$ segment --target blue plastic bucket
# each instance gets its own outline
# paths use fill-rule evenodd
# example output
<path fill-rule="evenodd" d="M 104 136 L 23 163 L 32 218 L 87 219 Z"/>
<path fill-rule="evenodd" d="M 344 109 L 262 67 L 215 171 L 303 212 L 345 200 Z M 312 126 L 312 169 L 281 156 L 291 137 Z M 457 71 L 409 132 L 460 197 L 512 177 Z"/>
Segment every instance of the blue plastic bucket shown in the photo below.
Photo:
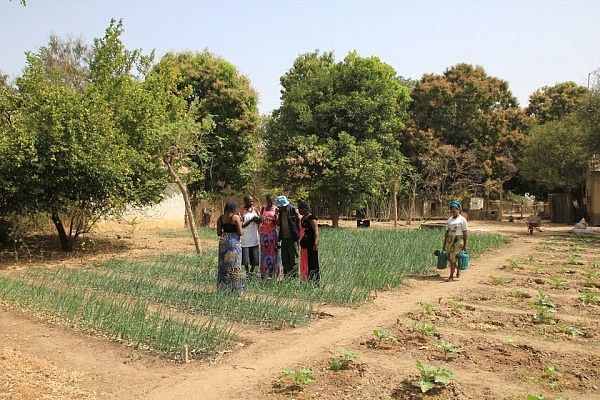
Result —
<path fill-rule="evenodd" d="M 461 251 L 457 256 L 458 262 L 458 266 L 459 270 L 466 270 L 468 267 L 469 260 L 469 256 L 467 252 L 465 251 Z"/>
<path fill-rule="evenodd" d="M 445 269 L 447 266 L 448 261 L 447 254 L 445 251 L 436 250 L 434 253 L 435 256 L 437 256 L 437 269 Z"/>

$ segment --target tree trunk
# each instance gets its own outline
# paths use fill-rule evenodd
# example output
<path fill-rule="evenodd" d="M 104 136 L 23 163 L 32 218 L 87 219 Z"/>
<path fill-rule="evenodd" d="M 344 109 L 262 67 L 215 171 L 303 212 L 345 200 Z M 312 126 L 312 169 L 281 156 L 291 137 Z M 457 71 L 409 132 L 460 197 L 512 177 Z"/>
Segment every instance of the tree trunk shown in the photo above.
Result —
<path fill-rule="evenodd" d="M 187 189 L 185 185 L 179 178 L 170 163 L 166 159 L 165 161 L 170 177 L 176 183 L 181 193 L 184 200 L 185 206 L 185 210 L 186 220 L 190 229 L 194 242 L 197 254 L 201 253 L 201 249 L 197 232 L 191 208 L 190 200 L 188 194 Z"/>
<path fill-rule="evenodd" d="M 329 210 L 330 216 L 332 220 L 332 225 L 335 229 L 339 227 L 339 212 L 338 205 L 334 201 L 330 201 L 330 208 Z"/>
<path fill-rule="evenodd" d="M 398 182 L 396 181 L 394 182 L 393 193 L 393 198 L 394 218 L 394 227 L 397 227 L 398 223 L 398 203 L 397 199 L 398 191 Z"/>
<path fill-rule="evenodd" d="M 65 228 L 62 222 L 58 213 L 54 212 L 51 214 L 51 218 L 57 230 L 57 231 L 61 245 L 62 250 L 65 252 L 72 252 L 74 245 L 74 239 L 67 235 Z"/>
<path fill-rule="evenodd" d="M 500 181 L 499 190 L 499 220 L 502 221 L 503 211 L 503 181 Z"/>
<path fill-rule="evenodd" d="M 416 205 L 416 184 L 417 186 L 416 179 L 413 182 L 413 186 L 410 200 L 409 213 L 408 219 L 407 221 L 407 225 L 411 225 L 413 217 L 415 213 Z"/>
<path fill-rule="evenodd" d="M 199 213 L 198 207 L 199 205 L 199 201 L 197 196 L 197 192 L 193 192 L 191 197 L 190 198 L 190 203 L 192 214 L 192 216 L 196 222 L 198 221 L 202 221 L 202 217 Z"/>

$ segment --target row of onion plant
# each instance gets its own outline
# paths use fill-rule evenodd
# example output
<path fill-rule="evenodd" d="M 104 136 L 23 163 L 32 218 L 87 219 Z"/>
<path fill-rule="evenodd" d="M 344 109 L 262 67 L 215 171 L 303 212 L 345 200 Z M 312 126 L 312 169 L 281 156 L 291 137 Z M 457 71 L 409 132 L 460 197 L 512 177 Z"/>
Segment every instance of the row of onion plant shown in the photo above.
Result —
<path fill-rule="evenodd" d="M 136 347 L 147 349 L 176 358 L 180 357 L 184 346 L 188 346 L 189 352 L 193 355 L 210 355 L 223 348 L 229 347 L 236 339 L 231 324 L 215 319 L 210 319 L 200 324 L 188 318 L 175 318 L 160 310 L 152 312 L 147 302 L 125 298 L 120 298 L 99 293 L 90 293 L 79 287 L 61 287 L 51 286 L 45 281 L 34 283 L 19 278 L 0 276 L 0 299 L 4 302 L 45 314 L 49 314 L 60 320 L 67 322 L 81 330 L 100 334 Z"/>
<path fill-rule="evenodd" d="M 168 280 L 168 272 L 172 269 L 165 269 L 165 275 L 160 279 L 150 278 L 146 276 L 100 269 L 82 269 L 60 268 L 55 270 L 35 269 L 29 273 L 33 280 L 41 279 L 51 285 L 70 286 L 91 289 L 102 294 L 118 294 L 151 301 L 156 304 L 169 305 L 190 313 L 213 316 L 218 316 L 237 321 L 258 323 L 278 326 L 287 325 L 298 325 L 308 322 L 313 311 L 312 303 L 299 301 L 289 298 L 267 296 L 249 293 L 240 298 L 224 290 L 218 290 L 213 286 L 199 285 L 191 281 L 175 282 Z"/>

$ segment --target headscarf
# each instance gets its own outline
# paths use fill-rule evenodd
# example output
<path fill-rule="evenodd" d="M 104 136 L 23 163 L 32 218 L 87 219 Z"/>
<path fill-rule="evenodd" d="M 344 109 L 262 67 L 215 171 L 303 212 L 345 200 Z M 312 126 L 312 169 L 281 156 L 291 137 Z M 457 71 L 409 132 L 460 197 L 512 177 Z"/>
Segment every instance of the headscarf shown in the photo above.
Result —
<path fill-rule="evenodd" d="M 282 194 L 282 196 L 278 196 L 275 203 L 276 207 L 284 207 L 288 205 L 289 203 L 289 202 L 285 195 L 284 197 Z"/>
<path fill-rule="evenodd" d="M 457 200 L 451 200 L 449 204 L 449 208 L 451 209 L 455 208 L 460 210 L 461 208 L 461 203 Z"/>

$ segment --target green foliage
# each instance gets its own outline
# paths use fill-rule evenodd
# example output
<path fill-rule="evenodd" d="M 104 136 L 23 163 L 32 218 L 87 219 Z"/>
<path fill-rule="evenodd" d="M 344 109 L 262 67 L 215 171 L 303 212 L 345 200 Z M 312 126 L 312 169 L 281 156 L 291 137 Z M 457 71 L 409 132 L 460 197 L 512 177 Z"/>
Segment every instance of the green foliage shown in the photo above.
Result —
<path fill-rule="evenodd" d="M 574 251 L 571 251 L 569 254 L 569 263 L 572 264 L 576 265 L 580 265 L 582 264 L 581 259 L 581 255 Z"/>
<path fill-rule="evenodd" d="M 577 117 L 583 126 L 585 133 L 585 143 L 587 147 L 587 154 L 600 154 L 600 136 L 598 133 L 598 126 L 600 126 L 600 86 L 596 85 L 586 98 L 582 106 L 577 113 Z"/>
<path fill-rule="evenodd" d="M 519 347 L 519 345 L 514 339 L 509 337 L 510 338 L 506 338 L 503 342 L 504 344 L 517 348 Z"/>
<path fill-rule="evenodd" d="M 268 297 L 250 294 L 240 299 L 226 292 L 211 290 L 201 287 L 190 286 L 189 281 L 213 286 L 214 272 L 217 263 L 206 265 L 199 269 L 197 265 L 178 266 L 172 262 L 175 260 L 164 257 L 162 262 L 147 264 L 137 264 L 116 260 L 103 265 L 93 270 L 60 269 L 49 271 L 33 271 L 38 277 L 57 286 L 63 286 L 94 290 L 110 297 L 131 296 L 141 300 L 179 308 L 191 314 L 226 317 L 231 320 L 254 322 L 275 326 L 304 324 L 309 321 L 313 309 L 311 303 L 299 302 L 280 297 Z M 204 261 L 203 256 L 195 261 Z"/>
<path fill-rule="evenodd" d="M 419 301 L 417 303 L 420 307 L 424 315 L 435 315 L 437 308 L 435 305 L 428 303 Z"/>
<path fill-rule="evenodd" d="M 258 97 L 247 78 L 240 73 L 233 64 L 207 51 L 198 52 L 167 53 L 153 69 L 149 78 L 153 86 L 165 88 L 176 98 L 187 103 L 189 109 L 188 116 L 197 123 L 210 129 L 196 130 L 198 136 L 191 135 L 191 143 L 202 143 L 204 150 L 200 153 L 190 153 L 188 161 L 195 170 L 200 172 L 188 180 L 188 187 L 192 193 L 197 195 L 222 193 L 228 188 L 240 190 L 248 183 L 255 169 L 256 151 L 258 143 L 256 132 L 259 123 L 258 106 Z M 167 102 L 168 120 L 176 120 L 177 111 L 181 104 L 172 100 Z"/>
<path fill-rule="evenodd" d="M 330 360 L 329 365 L 329 369 L 335 372 L 348 369 L 352 363 L 358 359 L 358 354 L 347 350 L 342 348 L 341 355 Z"/>
<path fill-rule="evenodd" d="M 549 280 L 551 284 L 555 289 L 562 290 L 567 288 L 568 281 L 559 277 L 550 277 Z"/>
<path fill-rule="evenodd" d="M 442 340 L 434 346 L 440 349 L 441 349 L 443 353 L 445 358 L 448 358 L 448 355 L 456 355 L 462 351 L 462 350 L 453 343 L 449 341 Z"/>
<path fill-rule="evenodd" d="M 22 75 L 17 80 L 18 107 L 15 112 L 18 116 L 8 128 L 10 133 L 0 140 L 0 166 L 3 172 L 3 183 L 0 196 L 3 204 L 19 204 L 19 213 L 40 212 L 50 214 L 57 229 L 63 250 L 70 251 L 79 235 L 88 231 L 100 217 L 119 214 L 127 207 L 143 206 L 159 201 L 166 181 L 156 139 L 157 107 L 153 93 L 145 89 L 139 78 L 143 77 L 151 60 L 139 51 L 127 51 L 120 40 L 123 30 L 122 23 L 112 20 L 103 38 L 96 39 L 90 51 L 80 41 L 64 42 L 52 37 L 48 46 L 43 47 L 36 53 L 27 53 L 27 62 Z"/>
<path fill-rule="evenodd" d="M 536 311 L 533 316 L 534 323 L 554 325 L 558 323 L 555 318 L 556 309 L 552 307 L 541 305 L 535 305 L 534 307 Z"/>
<path fill-rule="evenodd" d="M 381 344 L 381 342 L 385 340 L 393 342 L 398 342 L 400 341 L 398 337 L 390 332 L 386 330 L 375 329 L 373 332 L 373 337 L 375 340 L 377 345 Z"/>
<path fill-rule="evenodd" d="M 86 293 L 85 289 L 68 286 L 53 287 L 50 282 L 32 283 L 23 280 L 0 277 L 0 300 L 36 311 L 49 313 L 81 330 L 103 334 L 112 339 L 123 341 L 137 347 L 149 348 L 172 357 L 180 355 L 184 345 L 188 344 L 191 354 L 213 354 L 219 349 L 229 346 L 235 337 L 231 334 L 231 327 L 214 320 L 209 320 L 201 326 L 187 320 L 183 321 L 152 311 L 148 303 L 99 294 Z"/>
<path fill-rule="evenodd" d="M 364 58 L 350 52 L 341 62 L 336 62 L 332 53 L 313 52 L 298 56 L 291 69 L 280 79 L 283 87 L 281 107 L 274 112 L 265 129 L 267 175 L 274 186 L 282 186 L 294 192 L 297 196 L 317 198 L 327 201 L 336 225 L 339 213 L 363 204 L 368 197 L 376 194 L 391 176 L 400 174 L 404 159 L 398 152 L 398 134 L 403 129 L 409 97 L 407 88 L 399 81 L 393 68 L 374 57 Z"/>
<path fill-rule="evenodd" d="M 411 106 L 413 122 L 403 134 L 402 149 L 404 154 L 411 155 L 410 160 L 422 173 L 424 187 L 431 196 L 439 197 L 452 193 L 459 195 L 466 191 L 497 192 L 502 190 L 502 184 L 516 173 L 515 163 L 519 156 L 521 143 L 528 126 L 528 120 L 510 91 L 507 82 L 487 75 L 482 67 L 460 63 L 449 68 L 442 75 L 424 74 L 410 95 L 414 100 Z"/>
<path fill-rule="evenodd" d="M 420 333 L 421 335 L 430 337 L 434 335 L 436 332 L 436 327 L 433 325 L 425 323 L 419 321 L 415 321 L 413 325 L 414 330 Z"/>
<path fill-rule="evenodd" d="M 444 386 L 449 383 L 453 376 L 453 372 L 445 368 L 435 367 L 424 365 L 417 359 L 416 367 L 420 374 L 419 386 L 420 386 L 422 393 L 425 393 L 437 386 L 443 385 Z"/>
<path fill-rule="evenodd" d="M 578 110 L 587 97 L 589 92 L 586 88 L 578 85 L 571 81 L 559 83 L 551 87 L 546 86 L 533 92 L 529 98 L 529 104 L 526 110 L 527 114 L 535 118 L 539 124 L 544 124 L 548 122 L 558 120 Z"/>
<path fill-rule="evenodd" d="M 289 382 L 296 387 L 300 387 L 307 384 L 312 383 L 317 381 L 313 371 L 306 367 L 302 367 L 295 369 L 285 369 L 281 371 L 279 378 L 280 380 Z"/>
<path fill-rule="evenodd" d="M 513 258 L 508 259 L 508 264 L 511 268 L 516 269 L 521 269 L 522 267 L 519 262 L 519 260 L 515 257 L 511 257 Z"/>
<path fill-rule="evenodd" d="M 543 184 L 549 189 L 557 189 L 570 190 L 582 184 L 587 163 L 585 139 L 586 134 L 579 120 L 574 116 L 569 116 L 562 119 L 533 127 L 525 141 L 520 167 L 523 176 Z"/>
<path fill-rule="evenodd" d="M 543 292 L 539 291 L 536 296 L 535 305 L 545 307 L 556 308 L 554 301 L 551 297 L 551 296 Z"/>
<path fill-rule="evenodd" d="M 521 288 L 517 288 L 512 292 L 512 296 L 516 297 L 517 298 L 531 298 L 532 296 L 525 290 Z"/>
<path fill-rule="evenodd" d="M 597 293 L 589 291 L 580 291 L 580 298 L 583 305 L 587 306 L 591 306 L 600 305 L 600 297 Z"/>
<path fill-rule="evenodd" d="M 584 335 L 584 332 L 572 326 L 566 325 L 559 323 L 557 325 L 556 323 L 556 328 L 561 332 L 566 334 L 570 337 L 572 338 L 576 338 Z"/>
<path fill-rule="evenodd" d="M 544 365 L 543 369 L 545 376 L 554 381 L 558 380 L 559 378 L 562 374 L 556 370 L 556 369 L 554 365 L 548 364 L 549 365 Z"/>
<path fill-rule="evenodd" d="M 507 283 L 507 279 L 503 277 L 499 276 L 494 276 L 490 275 L 489 277 L 491 285 L 506 285 Z"/>
<path fill-rule="evenodd" d="M 534 394 L 528 394 L 526 398 L 526 400 L 551 400 L 551 399 L 542 395 Z M 564 397 L 558 397 L 553 400 L 570 400 L 570 398 Z"/>
<path fill-rule="evenodd" d="M 463 302 L 459 301 L 452 300 L 448 300 L 447 303 L 451 308 L 458 311 L 458 310 L 462 310 L 465 309 L 465 305 Z"/>

